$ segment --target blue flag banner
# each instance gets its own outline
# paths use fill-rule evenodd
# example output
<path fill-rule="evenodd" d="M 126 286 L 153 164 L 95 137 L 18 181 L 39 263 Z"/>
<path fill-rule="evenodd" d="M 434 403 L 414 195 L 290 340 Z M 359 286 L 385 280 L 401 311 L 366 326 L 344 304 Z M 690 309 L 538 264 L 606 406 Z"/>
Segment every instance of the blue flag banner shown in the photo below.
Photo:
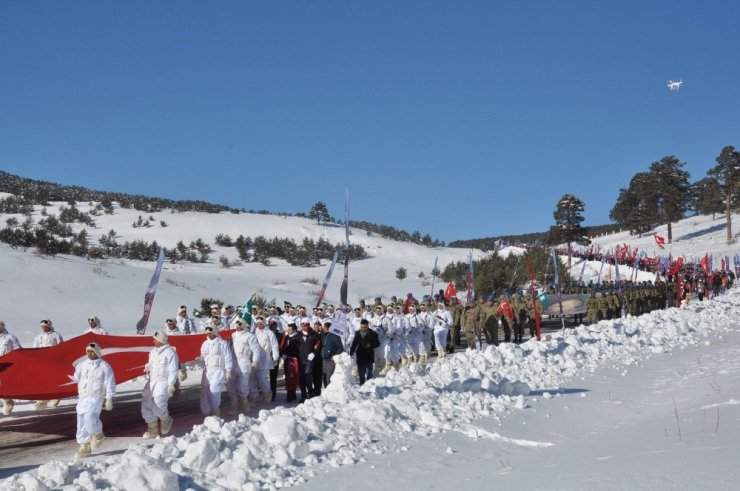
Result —
<path fill-rule="evenodd" d="M 342 305 L 346 305 L 348 302 L 348 270 L 350 250 L 349 235 L 349 197 L 348 190 L 345 186 L 345 246 L 344 269 L 343 281 L 340 288 L 340 301 Z"/>
<path fill-rule="evenodd" d="M 155 271 L 145 294 L 144 307 L 143 317 L 138 321 L 136 327 L 137 334 L 144 335 L 153 303 L 164 259 L 164 249 L 160 249 L 160 251 Z"/>

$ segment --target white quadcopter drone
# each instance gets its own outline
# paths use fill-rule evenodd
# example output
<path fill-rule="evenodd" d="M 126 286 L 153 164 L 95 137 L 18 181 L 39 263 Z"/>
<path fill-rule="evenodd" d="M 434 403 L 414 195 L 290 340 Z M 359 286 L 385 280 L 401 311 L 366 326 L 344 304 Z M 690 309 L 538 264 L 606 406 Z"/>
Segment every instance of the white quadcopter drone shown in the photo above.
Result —
<path fill-rule="evenodd" d="M 669 89 L 669 91 L 677 91 L 680 89 L 683 82 L 682 80 L 676 81 L 671 80 L 667 81 L 667 86 Z"/>

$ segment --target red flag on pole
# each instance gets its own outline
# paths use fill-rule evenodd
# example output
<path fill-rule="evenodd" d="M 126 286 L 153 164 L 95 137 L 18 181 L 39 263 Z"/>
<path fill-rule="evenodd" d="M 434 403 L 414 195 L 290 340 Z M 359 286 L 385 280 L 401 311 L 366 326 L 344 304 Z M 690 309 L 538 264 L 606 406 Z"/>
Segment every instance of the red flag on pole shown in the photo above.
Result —
<path fill-rule="evenodd" d="M 708 261 L 708 253 L 705 254 L 705 255 L 699 262 L 704 271 L 706 276 L 710 275 L 709 274 Z"/>
<path fill-rule="evenodd" d="M 457 292 L 454 285 L 454 281 L 450 281 L 450 282 L 444 293 L 445 299 L 448 300 L 453 297 L 457 296 Z"/>
<path fill-rule="evenodd" d="M 665 238 L 656 234 L 654 234 L 654 239 L 659 248 L 663 249 L 665 244 Z"/>

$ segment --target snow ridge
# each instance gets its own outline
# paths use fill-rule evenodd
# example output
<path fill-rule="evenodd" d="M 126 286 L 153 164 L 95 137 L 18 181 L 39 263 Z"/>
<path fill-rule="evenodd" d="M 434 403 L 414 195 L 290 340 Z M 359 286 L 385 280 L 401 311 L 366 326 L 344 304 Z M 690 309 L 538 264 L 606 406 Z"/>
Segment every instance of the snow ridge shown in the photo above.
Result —
<path fill-rule="evenodd" d="M 530 391 L 561 391 L 568 381 L 608 365 L 632 366 L 651 356 L 693 346 L 707 336 L 738 326 L 736 313 L 740 303 L 740 292 L 734 290 L 709 302 L 693 303 L 685 308 L 657 311 L 638 317 L 606 321 L 546 336 L 542 341 L 486 347 L 483 351 L 469 350 L 424 366 L 415 364 L 370 381 L 360 388 L 352 381 L 349 355 L 340 355 L 331 383 L 321 396 L 295 407 L 260 411 L 256 419 L 243 416 L 229 423 L 211 416 L 185 436 L 160 439 L 153 445 L 133 445 L 125 453 L 99 460 L 61 462 L 52 461 L 31 472 L 13 476 L 0 485 L 0 489 L 43 489 L 72 485 L 79 489 L 165 489 L 199 487 L 210 489 L 270 489 L 300 484 L 333 468 L 361 461 L 366 454 L 404 451 L 413 439 L 454 430 L 474 438 L 488 438 L 514 445 L 545 447 L 551 443 L 513 439 L 475 427 L 476 419 L 495 416 L 514 408 L 523 409 Z"/>

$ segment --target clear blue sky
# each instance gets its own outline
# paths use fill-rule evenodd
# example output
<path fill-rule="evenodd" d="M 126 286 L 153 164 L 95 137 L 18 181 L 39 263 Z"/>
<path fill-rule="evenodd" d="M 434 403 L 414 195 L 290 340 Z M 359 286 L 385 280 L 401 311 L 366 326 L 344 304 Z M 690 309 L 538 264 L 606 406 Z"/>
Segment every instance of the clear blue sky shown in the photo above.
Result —
<path fill-rule="evenodd" d="M 0 169 L 27 177 L 106 190 L 184 199 L 199 199 L 240 208 L 306 212 L 317 200 L 326 202 L 332 215 L 343 218 L 344 185 L 350 189 L 352 218 L 420 231 L 444 241 L 547 230 L 557 200 L 571 192 L 586 202 L 585 225 L 605 224 L 620 187 L 653 162 L 671 153 L 686 162 L 692 181 L 704 177 L 724 145 L 740 146 L 740 2 L 734 1 L 424 1 L 247 2 L 141 1 L 112 2 L 6 1 L 0 3 Z M 668 92 L 666 80 L 683 79 L 680 92 Z"/>

